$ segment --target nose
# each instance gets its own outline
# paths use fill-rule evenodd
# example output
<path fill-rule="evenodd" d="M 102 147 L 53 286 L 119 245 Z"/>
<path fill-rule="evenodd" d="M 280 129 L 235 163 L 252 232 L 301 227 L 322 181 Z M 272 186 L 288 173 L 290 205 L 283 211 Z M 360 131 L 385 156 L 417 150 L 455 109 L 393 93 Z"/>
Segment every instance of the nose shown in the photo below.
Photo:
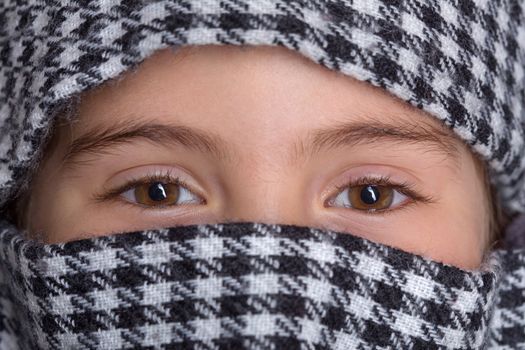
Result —
<path fill-rule="evenodd" d="M 305 187 L 286 174 L 275 172 L 264 172 L 238 180 L 235 184 L 228 186 L 227 195 L 223 212 L 223 219 L 226 221 L 249 221 L 271 223 L 291 224 L 302 225 L 310 225 L 312 221 L 308 204 L 305 192 Z"/>

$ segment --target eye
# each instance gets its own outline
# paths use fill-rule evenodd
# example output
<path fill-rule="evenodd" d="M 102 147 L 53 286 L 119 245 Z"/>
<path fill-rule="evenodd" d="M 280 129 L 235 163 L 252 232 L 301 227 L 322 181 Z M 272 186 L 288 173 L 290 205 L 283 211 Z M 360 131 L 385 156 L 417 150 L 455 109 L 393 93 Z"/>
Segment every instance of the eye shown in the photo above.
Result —
<path fill-rule="evenodd" d="M 366 184 L 362 185 L 352 185 L 346 186 L 344 190 L 339 193 L 334 199 L 330 201 L 330 205 L 372 212 L 386 210 L 400 205 L 410 200 L 410 197 L 395 189 L 394 186 L 370 184 Z"/>
<path fill-rule="evenodd" d="M 134 184 L 120 194 L 126 201 L 146 207 L 163 207 L 180 205 L 185 204 L 198 204 L 202 203 L 200 197 L 194 194 L 187 188 L 177 181 L 171 183 L 166 181 L 151 181 L 147 182 Z"/>

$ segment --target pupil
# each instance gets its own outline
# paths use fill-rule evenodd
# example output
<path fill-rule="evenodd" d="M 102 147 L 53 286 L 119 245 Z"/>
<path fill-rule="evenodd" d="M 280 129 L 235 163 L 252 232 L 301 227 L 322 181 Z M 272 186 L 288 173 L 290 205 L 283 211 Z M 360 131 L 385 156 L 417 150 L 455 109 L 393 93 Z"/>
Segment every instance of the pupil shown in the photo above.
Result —
<path fill-rule="evenodd" d="M 158 182 L 151 184 L 148 190 L 148 194 L 151 200 L 161 202 L 159 201 L 163 201 L 167 199 L 167 194 L 165 189 L 164 184 L 160 183 L 161 182 Z"/>
<path fill-rule="evenodd" d="M 380 193 L 379 189 L 375 186 L 367 186 L 362 189 L 361 194 L 361 199 L 364 203 L 368 205 L 372 205 L 378 202 L 380 197 Z"/>

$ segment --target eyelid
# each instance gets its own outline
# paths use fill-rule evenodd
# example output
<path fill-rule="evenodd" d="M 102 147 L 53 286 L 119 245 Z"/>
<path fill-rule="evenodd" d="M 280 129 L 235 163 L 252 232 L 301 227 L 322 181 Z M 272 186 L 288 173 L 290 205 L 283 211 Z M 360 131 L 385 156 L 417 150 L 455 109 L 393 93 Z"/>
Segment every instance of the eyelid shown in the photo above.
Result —
<path fill-rule="evenodd" d="M 328 204 L 334 200 L 340 193 L 350 187 L 354 187 L 368 185 L 373 185 L 389 187 L 408 197 L 410 200 L 406 203 L 391 209 L 387 209 L 372 211 L 359 210 L 359 212 L 366 214 L 376 215 L 393 212 L 406 207 L 411 203 L 431 203 L 435 202 L 434 198 L 421 194 L 408 181 L 402 182 L 393 181 L 390 176 L 376 175 L 365 175 L 360 177 L 350 176 L 345 177 L 345 180 L 339 182 L 333 186 L 328 197 L 323 202 L 325 207 L 330 207 Z M 353 208 L 345 208 L 349 210 Z"/>
<path fill-rule="evenodd" d="M 340 185 L 336 185 L 337 190 L 340 191 L 345 189 L 349 187 L 355 187 L 367 185 L 373 185 L 380 186 L 389 187 L 411 198 L 418 200 L 424 200 L 424 198 L 416 192 L 408 182 L 399 183 L 399 182 L 392 181 L 390 177 L 386 176 L 376 177 L 370 176 L 367 176 L 356 179 L 358 180 L 347 180 L 346 184 Z"/>
<path fill-rule="evenodd" d="M 201 199 L 203 204 L 206 204 L 206 197 L 203 193 L 203 191 L 190 184 L 181 177 L 187 177 L 187 175 L 182 176 L 174 175 L 175 170 L 164 166 L 162 167 L 148 166 L 150 167 L 139 167 L 131 169 L 136 173 L 126 174 L 126 171 L 119 172 L 117 178 L 122 177 L 122 180 L 112 182 L 122 183 L 119 185 L 110 185 L 108 189 L 104 189 L 97 194 L 93 194 L 93 199 L 99 202 L 104 201 L 115 200 L 135 206 L 141 206 L 119 198 L 122 193 L 135 187 L 149 182 L 162 181 L 170 182 L 185 188 Z M 183 171 L 176 171 L 184 174 L 186 173 Z"/>

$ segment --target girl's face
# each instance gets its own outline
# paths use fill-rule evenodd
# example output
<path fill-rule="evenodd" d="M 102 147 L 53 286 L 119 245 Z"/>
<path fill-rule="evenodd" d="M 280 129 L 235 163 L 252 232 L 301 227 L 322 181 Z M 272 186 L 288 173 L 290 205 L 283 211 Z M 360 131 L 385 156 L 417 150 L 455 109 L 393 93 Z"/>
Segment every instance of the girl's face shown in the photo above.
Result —
<path fill-rule="evenodd" d="M 59 125 L 54 143 L 35 180 L 26 214 L 27 228 L 34 234 L 42 233 L 46 242 L 59 242 L 112 233 L 191 224 L 242 221 L 295 224 L 347 232 L 467 269 L 478 268 L 487 244 L 489 222 L 487 194 L 479 165 L 468 149 L 435 119 L 390 95 L 384 90 L 329 70 L 285 49 L 264 47 L 250 48 L 204 46 L 180 49 L 176 54 L 169 50 L 159 52 L 145 61 L 137 70 L 83 95 L 77 117 L 72 124 Z"/>

